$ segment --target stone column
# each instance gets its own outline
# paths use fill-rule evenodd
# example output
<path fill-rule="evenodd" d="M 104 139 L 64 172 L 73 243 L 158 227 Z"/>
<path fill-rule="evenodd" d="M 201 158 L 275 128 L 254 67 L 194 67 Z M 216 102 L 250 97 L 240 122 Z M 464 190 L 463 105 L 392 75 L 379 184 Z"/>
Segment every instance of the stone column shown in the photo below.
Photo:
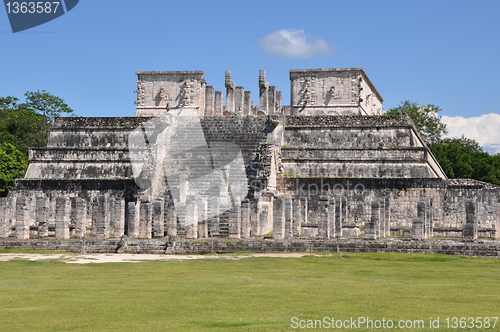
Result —
<path fill-rule="evenodd" d="M 210 214 L 212 217 L 210 218 L 209 227 L 210 235 L 213 236 L 217 236 L 220 234 L 219 227 L 219 221 L 220 223 L 219 216 L 220 214 L 219 197 L 211 197 L 209 202 L 210 204 L 209 208 L 210 210 Z"/>
<path fill-rule="evenodd" d="M 167 235 L 173 237 L 177 236 L 177 213 L 171 196 L 167 196 L 167 217 L 166 215 L 167 221 Z"/>
<path fill-rule="evenodd" d="M 414 217 L 412 223 L 412 237 L 415 239 L 423 239 L 425 238 L 424 231 L 424 223 L 421 217 Z"/>
<path fill-rule="evenodd" d="M 223 115 L 223 92 L 221 91 L 216 91 L 215 94 L 214 110 L 214 114 L 212 115 L 219 116 Z"/>
<path fill-rule="evenodd" d="M 17 197 L 16 200 L 16 238 L 22 240 L 29 239 L 29 199 L 26 197 Z"/>
<path fill-rule="evenodd" d="M 384 200 L 384 219 L 385 227 L 384 225 L 385 230 L 385 234 L 381 235 L 381 236 L 385 237 L 389 237 L 391 235 L 390 228 L 391 215 L 390 212 L 390 199 L 389 197 L 385 197 Z"/>
<path fill-rule="evenodd" d="M 267 81 L 266 80 L 266 71 L 264 70 L 260 70 L 259 73 L 259 99 L 260 104 L 259 106 L 259 110 L 265 114 L 269 114 L 268 109 L 268 100 L 269 94 L 268 96 L 269 85 Z"/>
<path fill-rule="evenodd" d="M 197 206 L 198 218 L 198 237 L 201 238 L 207 238 L 208 236 L 208 202 L 207 197 L 199 197 L 201 198 L 196 201 Z"/>
<path fill-rule="evenodd" d="M 328 238 L 334 238 L 336 234 L 336 227 L 335 202 L 335 198 L 333 197 L 329 197 L 329 202 L 328 200 L 329 205 L 328 210 L 327 229 L 328 233 Z"/>
<path fill-rule="evenodd" d="M 276 195 L 273 200 L 273 237 L 280 239 L 285 236 L 285 206 L 284 199 Z"/>
<path fill-rule="evenodd" d="M 276 112 L 276 87 L 274 86 L 269 86 L 268 95 L 268 114 L 272 114 Z"/>
<path fill-rule="evenodd" d="M 252 112 L 252 96 L 251 91 L 245 91 L 244 94 L 244 99 L 243 116 L 253 115 Z"/>
<path fill-rule="evenodd" d="M 280 91 L 276 91 L 275 104 L 275 113 L 281 113 L 282 109 L 282 92 Z"/>
<path fill-rule="evenodd" d="M 225 77 L 226 97 L 226 110 L 229 111 L 235 112 L 236 110 L 234 109 L 235 105 L 235 96 L 234 94 L 235 84 L 232 80 L 231 70 L 226 70 L 225 73 Z"/>
<path fill-rule="evenodd" d="M 465 216 L 466 221 L 463 227 L 463 238 L 469 241 L 473 241 L 477 240 L 478 234 L 477 208 L 476 202 L 470 199 L 466 199 Z"/>
<path fill-rule="evenodd" d="M 239 200 L 237 205 L 232 208 L 229 212 L 229 237 L 232 238 L 240 238 L 241 236 L 241 206 Z"/>
<path fill-rule="evenodd" d="M 425 203 L 425 226 L 424 224 L 425 236 L 427 238 L 429 238 L 433 236 L 433 214 L 432 203 L 430 199 L 427 199 Z"/>
<path fill-rule="evenodd" d="M 156 238 L 160 237 L 164 237 L 164 200 L 161 198 L 157 198 L 153 203 L 153 208 L 152 219 L 153 227 L 152 225 L 153 231 L 153 237 Z"/>
<path fill-rule="evenodd" d="M 70 237 L 69 227 L 70 217 L 70 202 L 67 198 L 61 197 L 56 198 L 55 214 L 56 232 L 55 230 L 56 239 L 69 239 Z"/>
<path fill-rule="evenodd" d="M 318 203 L 317 219 L 318 223 L 318 237 L 322 239 L 324 239 L 328 238 L 328 211 L 329 197 L 327 196 L 319 196 Z"/>
<path fill-rule="evenodd" d="M 244 105 L 244 87 L 238 86 L 235 88 L 234 99 L 234 112 L 239 115 L 243 115 Z"/>
<path fill-rule="evenodd" d="M 205 95 L 205 116 L 210 116 L 215 115 L 214 112 L 215 100 L 215 91 L 213 86 L 206 86 Z"/>
<path fill-rule="evenodd" d="M 188 195 L 186 201 L 185 227 L 186 233 L 186 238 L 194 239 L 198 238 L 198 217 L 197 212 L 196 197 L 193 195 Z"/>
<path fill-rule="evenodd" d="M 149 202 L 142 201 L 140 202 L 139 213 L 139 221 L 140 219 L 139 226 L 139 237 L 141 238 L 150 239 L 152 236 L 152 204 Z"/>
<path fill-rule="evenodd" d="M 301 227 L 302 223 L 305 223 L 307 218 L 307 197 L 299 197 L 294 199 L 293 216 L 293 226 L 292 228 L 293 236 L 300 236 L 301 234 Z"/>
<path fill-rule="evenodd" d="M 0 238 L 6 238 L 8 237 L 10 232 L 8 232 L 7 214 L 6 209 L 7 211 L 7 198 L 1 196 L 0 201 Z"/>
<path fill-rule="evenodd" d="M 293 237 L 293 209 L 292 198 L 290 197 L 285 197 L 284 199 L 285 219 L 285 230 L 284 237 L 289 238 Z"/>
<path fill-rule="evenodd" d="M 341 198 L 335 198 L 335 236 L 338 237 L 342 236 L 342 232 L 343 212 L 342 214 L 343 206 L 343 202 Z"/>
<path fill-rule="evenodd" d="M 380 229 L 381 209 L 380 202 L 378 201 L 373 201 L 371 204 L 371 220 L 369 223 L 365 224 L 365 236 L 370 239 L 378 239 L 380 236 Z"/>
<path fill-rule="evenodd" d="M 93 231 L 95 235 L 96 235 L 98 239 L 106 239 L 109 237 L 110 219 L 108 196 L 104 195 L 97 196 L 94 205 L 93 218 Z"/>
<path fill-rule="evenodd" d="M 128 217 L 128 236 L 131 237 L 138 237 L 140 232 L 140 223 L 138 207 L 138 203 L 134 202 L 129 202 L 127 207 Z"/>
<path fill-rule="evenodd" d="M 248 200 L 246 200 L 241 203 L 241 237 L 245 238 L 249 238 L 251 233 L 251 229 L 250 210 L 250 204 Z"/>
<path fill-rule="evenodd" d="M 258 231 L 258 235 L 264 235 L 273 232 L 273 221 L 272 198 L 264 196 L 260 198 L 260 199 L 257 205 L 258 209 L 259 227 Z"/>
<path fill-rule="evenodd" d="M 253 237 L 260 235 L 260 219 L 258 206 L 257 202 L 253 201 L 252 201 L 248 204 L 250 204 L 250 236 Z"/>
<path fill-rule="evenodd" d="M 118 198 L 115 200 L 114 217 L 114 233 L 115 237 L 117 237 L 121 238 L 121 236 L 125 234 L 125 199 L 123 198 Z"/>
<path fill-rule="evenodd" d="M 112 194 L 111 196 L 107 196 L 108 201 L 107 205 L 108 205 L 109 224 L 108 229 L 108 237 L 113 237 L 111 238 L 118 237 L 114 234 L 115 224 L 115 201 L 116 201 Z"/>
<path fill-rule="evenodd" d="M 47 205 L 46 198 L 44 197 L 37 197 L 36 200 L 36 223 L 38 226 L 38 233 L 39 237 L 43 238 L 48 237 L 49 233 L 48 230 L 47 209 Z"/>
<path fill-rule="evenodd" d="M 412 230 L 412 234 L 413 238 L 418 239 L 425 239 L 426 237 L 426 203 L 423 201 L 419 201 L 417 204 L 417 217 L 413 219 Z"/>
<path fill-rule="evenodd" d="M 87 201 L 79 197 L 76 197 L 75 202 L 75 213 L 74 211 L 75 219 L 75 237 L 80 238 L 81 238 L 85 237 L 86 233 L 86 229 L 87 225 L 86 226 L 87 214 Z"/>

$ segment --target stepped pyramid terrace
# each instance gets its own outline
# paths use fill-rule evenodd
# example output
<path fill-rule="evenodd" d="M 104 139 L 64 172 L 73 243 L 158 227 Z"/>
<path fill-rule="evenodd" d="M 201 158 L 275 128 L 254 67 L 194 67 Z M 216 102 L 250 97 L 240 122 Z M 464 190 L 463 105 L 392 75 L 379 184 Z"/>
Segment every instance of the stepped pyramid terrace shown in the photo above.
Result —
<path fill-rule="evenodd" d="M 290 105 L 282 105 L 282 93 L 267 82 L 265 70 L 260 71 L 258 77 L 258 105 L 254 105 L 251 92 L 233 82 L 231 72 L 225 72 L 225 91 L 217 91 L 206 83 L 203 71 L 137 72 L 136 109 L 135 117 L 57 118 L 46 147 L 30 149 L 30 165 L 24 178 L 16 181 L 15 189 L 5 198 L 0 198 L 0 242 L 39 240 L 46 247 L 64 240 L 85 240 L 96 245 L 95 251 L 106 243 L 123 248 L 134 239 L 157 239 L 163 241 L 167 249 L 175 241 L 218 239 L 338 241 L 343 238 L 364 241 L 394 238 L 413 240 L 430 238 L 493 239 L 500 237 L 500 187 L 473 180 L 448 179 L 408 116 L 383 116 L 383 99 L 361 68 L 290 70 Z"/>

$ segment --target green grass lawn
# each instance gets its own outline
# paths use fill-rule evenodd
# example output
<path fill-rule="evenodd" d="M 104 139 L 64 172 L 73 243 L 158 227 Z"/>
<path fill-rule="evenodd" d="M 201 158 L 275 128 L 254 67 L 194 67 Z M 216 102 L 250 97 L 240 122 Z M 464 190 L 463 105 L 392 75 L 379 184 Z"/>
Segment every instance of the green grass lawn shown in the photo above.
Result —
<path fill-rule="evenodd" d="M 417 331 L 462 331 L 467 329 L 446 329 L 445 317 L 500 317 L 500 260 L 436 255 L 379 253 L 367 254 L 340 254 L 317 257 L 307 256 L 300 258 L 246 258 L 237 260 L 217 259 L 174 261 L 155 261 L 135 263 L 70 264 L 57 260 L 43 260 L 39 261 L 15 260 L 0 263 L 0 331 L 293 331 L 291 317 L 301 320 L 323 320 L 324 316 L 343 320 L 364 317 L 374 320 L 424 320 L 426 328 Z M 430 318 L 440 317 L 440 329 L 428 328 Z M 353 331 L 385 331 L 389 329 L 359 328 L 335 329 Z M 500 331 L 500 321 L 494 329 L 469 329 L 469 331 Z"/>

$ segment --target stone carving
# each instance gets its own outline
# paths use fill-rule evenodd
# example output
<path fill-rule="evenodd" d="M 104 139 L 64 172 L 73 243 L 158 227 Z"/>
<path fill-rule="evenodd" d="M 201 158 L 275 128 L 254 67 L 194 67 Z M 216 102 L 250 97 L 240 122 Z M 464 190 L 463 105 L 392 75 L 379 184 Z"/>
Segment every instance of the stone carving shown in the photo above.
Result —
<path fill-rule="evenodd" d="M 255 110 L 251 104 L 251 96 L 241 87 L 236 87 L 227 71 L 225 82 L 229 97 L 224 111 L 222 92 L 204 88 L 203 72 L 139 72 L 137 94 L 138 116 L 133 118 L 57 118 L 47 147 L 31 149 L 31 161 L 25 179 L 19 179 L 7 198 L 0 198 L 0 238 L 19 238 L 18 243 L 49 242 L 57 238 L 76 242 L 112 239 L 117 251 L 133 250 L 138 239 L 160 238 L 162 253 L 166 242 L 173 248 L 177 239 L 270 237 L 300 241 L 304 238 L 321 238 L 320 244 L 331 244 L 336 237 L 353 238 L 362 235 L 375 240 L 389 236 L 402 236 L 417 241 L 435 236 L 449 236 L 468 239 L 499 237 L 500 187 L 471 180 L 449 180 L 419 137 L 410 118 L 373 115 L 375 108 L 380 110 L 383 100 L 360 68 L 291 71 L 293 105 L 281 107 L 281 94 L 267 83 L 264 70 L 259 73 L 260 105 Z M 175 107 L 165 111 L 166 102 L 175 103 Z M 302 107 L 304 116 L 295 116 Z M 212 107 L 208 117 L 206 104 Z M 330 111 L 344 114 L 332 116 Z M 100 248 L 88 242 L 91 248 Z"/>
<path fill-rule="evenodd" d="M 193 89 L 194 81 L 189 79 L 183 82 L 181 93 L 180 102 L 179 106 L 182 107 L 189 106 L 193 105 L 194 95 L 194 87 Z"/>
<path fill-rule="evenodd" d="M 311 77 L 305 77 L 301 79 L 302 87 L 302 91 L 301 98 L 299 102 L 300 105 L 308 106 L 309 105 L 315 105 L 315 92 L 314 88 L 315 82 L 315 77 L 313 76 Z"/>
<path fill-rule="evenodd" d="M 137 90 L 136 90 L 133 92 L 137 94 L 137 100 L 133 103 L 136 104 L 138 106 L 143 106 L 145 105 L 146 97 L 146 86 L 145 88 L 146 82 L 143 80 L 137 80 Z"/>

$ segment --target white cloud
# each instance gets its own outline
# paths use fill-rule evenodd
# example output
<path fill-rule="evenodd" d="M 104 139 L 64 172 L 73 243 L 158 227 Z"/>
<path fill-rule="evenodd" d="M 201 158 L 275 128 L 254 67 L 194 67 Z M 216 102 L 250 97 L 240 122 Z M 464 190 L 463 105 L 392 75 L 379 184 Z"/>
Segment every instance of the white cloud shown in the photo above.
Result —
<path fill-rule="evenodd" d="M 283 30 L 273 32 L 263 37 L 259 42 L 262 48 L 265 52 L 276 56 L 302 58 L 309 58 L 317 54 L 327 53 L 331 51 L 331 47 L 320 37 L 314 37 L 306 35 L 303 30 L 287 29 L 281 29 Z"/>
<path fill-rule="evenodd" d="M 476 140 L 488 153 L 500 153 L 500 114 L 491 113 L 489 114 L 484 114 L 478 117 L 465 118 L 460 116 L 450 117 L 446 116 L 442 116 L 442 122 L 447 125 L 448 137 L 459 137 L 463 136 Z"/>

